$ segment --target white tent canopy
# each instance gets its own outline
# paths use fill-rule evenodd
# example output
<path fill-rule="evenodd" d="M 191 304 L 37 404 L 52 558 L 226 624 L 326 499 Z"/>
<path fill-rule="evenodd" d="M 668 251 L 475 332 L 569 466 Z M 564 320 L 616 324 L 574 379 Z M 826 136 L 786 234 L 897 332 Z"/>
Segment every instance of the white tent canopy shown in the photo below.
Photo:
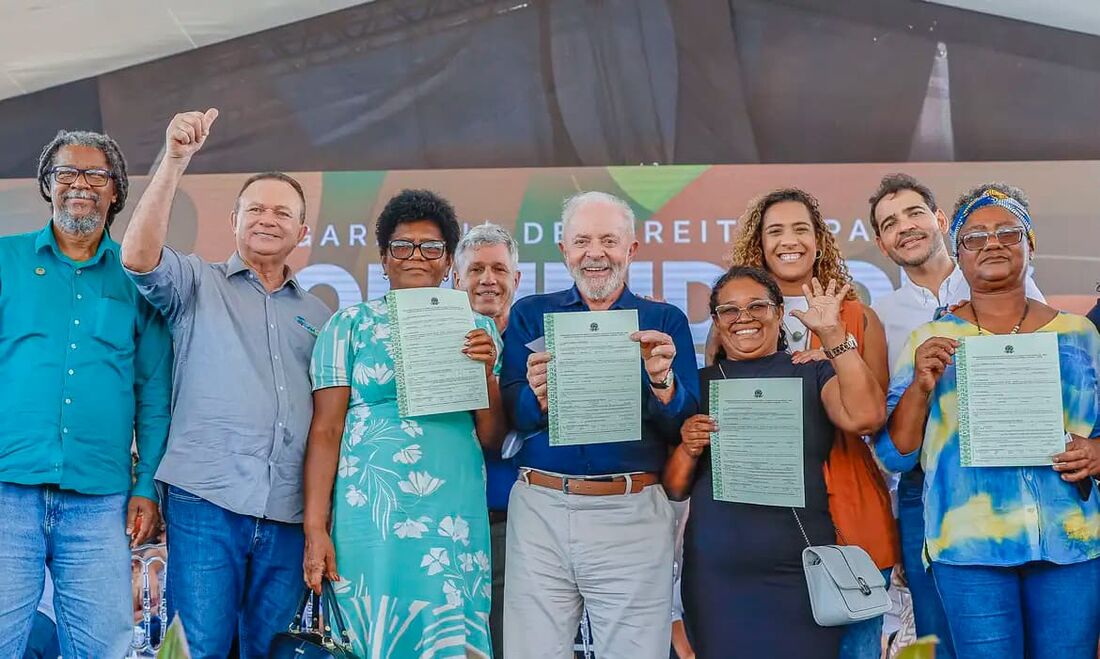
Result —
<path fill-rule="evenodd" d="M 0 100 L 116 70 L 364 3 L 358 0 L 0 0 Z M 186 80 L 188 71 L 180 71 L 181 82 Z"/>
<path fill-rule="evenodd" d="M 0 100 L 112 71 L 361 4 L 366 0 L 0 0 Z M 1100 0 L 1059 0 L 1055 2 L 1036 2 L 1032 0 L 925 0 L 930 2 L 1075 31 L 1100 35 Z M 180 71 L 181 79 L 189 73 Z"/>

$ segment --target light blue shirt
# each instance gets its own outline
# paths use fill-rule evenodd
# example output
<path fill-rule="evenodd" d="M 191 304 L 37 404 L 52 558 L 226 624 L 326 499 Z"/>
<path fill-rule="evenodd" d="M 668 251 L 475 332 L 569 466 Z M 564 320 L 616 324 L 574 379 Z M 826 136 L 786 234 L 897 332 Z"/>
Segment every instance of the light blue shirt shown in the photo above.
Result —
<path fill-rule="evenodd" d="M 175 347 L 171 427 L 167 451 L 156 477 L 235 513 L 285 522 L 301 522 L 303 514 L 302 479 L 305 447 L 312 414 L 312 390 L 308 372 L 316 333 L 332 312 L 320 299 L 304 290 L 292 276 L 276 291 L 269 293 L 237 253 L 222 263 L 207 263 L 195 255 L 184 255 L 164 247 L 159 266 L 147 274 L 129 273 L 143 295 L 167 317 Z"/>

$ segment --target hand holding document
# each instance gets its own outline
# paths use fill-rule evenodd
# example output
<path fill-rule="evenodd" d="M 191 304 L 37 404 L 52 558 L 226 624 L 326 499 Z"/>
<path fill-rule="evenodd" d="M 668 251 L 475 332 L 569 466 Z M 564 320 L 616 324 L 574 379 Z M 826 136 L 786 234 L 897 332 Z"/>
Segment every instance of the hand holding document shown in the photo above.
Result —
<path fill-rule="evenodd" d="M 956 354 L 960 458 L 963 467 L 1036 466 L 1052 464 L 1052 457 L 1066 449 L 1057 333 L 1043 333 L 964 337 Z"/>
<path fill-rule="evenodd" d="M 630 335 L 638 331 L 637 310 L 612 311 L 553 313 L 545 315 L 546 350 L 553 356 L 548 365 L 547 387 L 550 445 L 576 445 L 641 440 L 641 363 L 639 343 L 630 340 Z"/>
<path fill-rule="evenodd" d="M 717 420 L 719 431 L 712 436 L 711 447 L 713 494 L 715 500 L 771 506 L 805 507 L 803 412 L 803 387 L 801 378 L 748 378 L 728 380 L 715 380 L 710 383 L 710 416 Z"/>
<path fill-rule="evenodd" d="M 461 353 L 467 334 L 476 327 L 467 294 L 463 291 L 439 288 L 415 288 L 389 291 L 386 298 L 389 309 L 398 394 L 399 415 L 409 417 L 481 409 L 489 407 L 485 365 Z"/>

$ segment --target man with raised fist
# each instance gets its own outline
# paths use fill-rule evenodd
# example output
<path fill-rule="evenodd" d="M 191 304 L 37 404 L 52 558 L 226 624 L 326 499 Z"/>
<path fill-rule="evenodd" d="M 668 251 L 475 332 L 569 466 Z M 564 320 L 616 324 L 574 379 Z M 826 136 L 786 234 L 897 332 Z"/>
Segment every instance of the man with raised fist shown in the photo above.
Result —
<path fill-rule="evenodd" d="M 177 113 L 167 128 L 165 154 L 137 206 L 122 245 L 122 262 L 143 296 L 167 318 L 175 346 L 171 426 L 167 450 L 156 477 L 168 487 L 164 503 L 168 546 L 169 617 L 180 614 L 194 657 L 226 657 L 237 633 L 242 658 L 266 657 L 272 637 L 289 623 L 302 585 L 302 464 L 312 409 L 309 363 L 316 331 L 331 315 L 325 304 L 298 284 L 285 261 L 306 233 L 304 192 L 296 179 L 279 172 L 260 173 L 245 180 L 229 217 L 237 248 L 225 262 L 209 263 L 194 254 L 184 255 L 165 245 L 170 212 L 179 183 L 191 160 L 207 140 L 219 111 Z"/>

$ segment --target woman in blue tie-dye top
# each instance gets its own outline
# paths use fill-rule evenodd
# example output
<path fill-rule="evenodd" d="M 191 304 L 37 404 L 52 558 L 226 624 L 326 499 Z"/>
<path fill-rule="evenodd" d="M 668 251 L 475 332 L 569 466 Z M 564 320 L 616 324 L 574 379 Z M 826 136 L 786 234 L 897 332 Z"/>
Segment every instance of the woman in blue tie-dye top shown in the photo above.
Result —
<path fill-rule="evenodd" d="M 1100 630 L 1100 499 L 1091 477 L 1100 473 L 1100 416 L 1097 378 L 1100 371 L 1100 334 L 1085 317 L 1060 312 L 1025 296 L 1024 280 L 1035 242 L 1024 194 L 1009 186 L 989 184 L 965 194 L 958 202 L 950 233 L 960 267 L 971 288 L 971 300 L 942 318 L 919 328 L 912 335 L 895 372 L 887 398 L 889 422 L 875 441 L 875 451 L 889 469 L 906 472 L 920 462 L 925 471 L 925 557 L 934 572 L 959 658 L 1094 659 Z M 1053 456 L 1053 466 L 1023 467 L 962 467 L 960 458 L 957 383 L 953 356 L 963 337 L 1036 332 L 1057 333 L 1065 430 L 1073 437 L 1063 453 Z"/>

